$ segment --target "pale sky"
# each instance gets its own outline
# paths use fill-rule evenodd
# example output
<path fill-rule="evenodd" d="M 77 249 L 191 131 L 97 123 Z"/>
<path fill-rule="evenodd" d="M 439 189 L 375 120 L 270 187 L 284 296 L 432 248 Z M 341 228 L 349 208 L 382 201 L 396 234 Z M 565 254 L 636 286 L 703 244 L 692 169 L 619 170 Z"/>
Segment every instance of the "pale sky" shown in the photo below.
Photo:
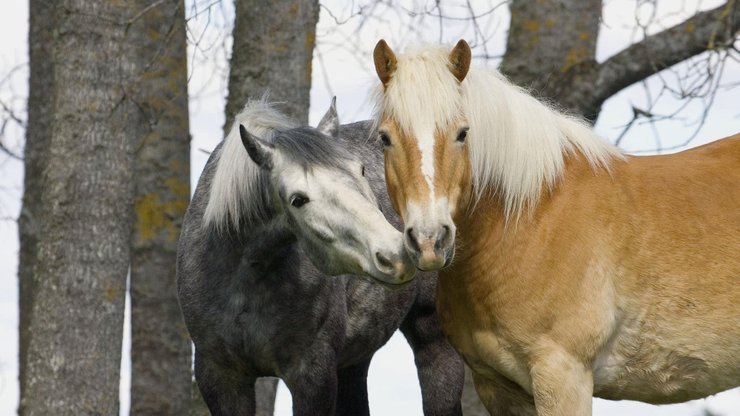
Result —
<path fill-rule="evenodd" d="M 441 36 L 437 19 L 415 20 L 414 31 L 407 29 L 408 15 L 389 18 L 389 22 L 368 24 L 362 31 L 357 45 L 347 46 L 346 35 L 354 30 L 358 18 L 349 19 L 350 9 L 343 5 L 350 2 L 324 1 L 339 21 L 349 20 L 341 26 L 322 8 L 317 35 L 318 47 L 315 53 L 310 119 L 314 125 L 326 109 L 332 94 L 337 96 L 340 120 L 344 123 L 365 119 L 370 116 L 369 93 L 377 82 L 369 56 L 376 41 L 383 36 L 396 51 L 408 44 L 441 42 L 451 44 L 463 37 L 473 44 L 479 43 L 468 24 L 445 21 Z M 226 53 L 230 44 L 217 34 L 219 29 L 228 25 L 222 16 L 230 16 L 231 2 L 227 1 L 209 13 L 201 13 L 191 24 L 191 38 L 199 37 L 209 16 L 210 23 L 206 30 L 199 50 L 209 54 L 208 60 L 190 48 L 192 157 L 193 181 L 197 180 L 207 156 L 198 149 L 210 150 L 220 141 L 222 132 L 225 84 Z M 17 230 L 14 221 L 0 220 L 0 339 L 5 340 L 0 345 L 0 415 L 15 414 L 18 402 L 17 359 Z M 375 357 L 371 366 L 368 385 L 372 413 L 378 415 L 421 415 L 421 399 L 412 355 L 404 339 L 397 334 Z M 683 404 L 657 407 L 634 402 L 614 402 L 596 399 L 594 405 L 594 415 L 698 415 L 705 404 L 719 416 L 740 416 L 740 391 L 734 390 L 703 400 Z M 635 16 L 644 17 L 651 12 L 644 4 L 637 12 L 634 1 L 607 0 L 604 15 L 604 26 L 599 37 L 597 57 L 600 61 L 640 38 L 633 30 Z M 0 80 L 16 65 L 27 63 L 28 5 L 21 1 L 5 3 L 0 18 Z M 689 147 L 714 140 L 740 131 L 740 89 L 719 92 L 705 125 Z M 638 85 L 627 89 L 606 102 L 595 129 L 606 138 L 614 140 L 632 114 L 631 105 L 645 106 L 645 89 Z M 22 187 L 22 164 L 0 156 L 0 217 L 17 218 Z M 701 106 L 698 102 L 680 120 L 657 124 L 656 130 L 664 147 L 682 143 L 693 131 Z M 482 31 L 492 37 L 486 46 L 489 54 L 501 54 L 504 48 L 508 14 L 506 6 L 480 20 Z M 657 12 L 666 26 L 685 19 L 693 10 L 714 8 L 720 1 L 698 1 L 673 2 L 664 0 Z M 16 96 L 15 107 L 22 111 L 27 89 L 27 65 L 0 84 L 0 99 L 6 102 L 12 96 Z M 622 142 L 622 147 L 630 152 L 651 150 L 656 147 L 654 130 L 647 124 L 632 129 Z M 286 388 L 280 385 L 275 415 L 291 415 L 290 398 Z M 121 414 L 127 414 L 128 401 L 127 389 L 129 374 L 127 361 L 124 357 Z M 7 146 L 14 148 L 22 141 L 21 129 L 11 129 L 3 140 Z M 740 64 L 735 63 L 725 68 L 725 79 L 740 82 Z M 675 101 L 668 99 L 655 112 L 665 114 L 675 109 Z M 474 3 L 483 11 L 500 2 L 489 0 Z M 647 84 L 655 96 L 659 84 L 654 76 Z M 464 15 L 462 9 L 451 7 L 445 13 Z M 195 13 L 191 0 L 187 0 L 190 16 Z M 473 54 L 482 53 L 478 47 Z M 204 5 L 212 2 L 198 1 Z"/>

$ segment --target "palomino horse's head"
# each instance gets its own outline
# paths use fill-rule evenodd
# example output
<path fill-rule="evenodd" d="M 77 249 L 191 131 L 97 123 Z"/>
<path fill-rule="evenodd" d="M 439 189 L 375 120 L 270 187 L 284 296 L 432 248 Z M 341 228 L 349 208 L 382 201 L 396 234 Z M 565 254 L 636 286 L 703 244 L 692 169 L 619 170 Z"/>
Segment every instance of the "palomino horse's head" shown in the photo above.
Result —
<path fill-rule="evenodd" d="M 454 254 L 455 227 L 452 218 L 465 204 L 471 181 L 470 164 L 466 142 L 468 127 L 462 108 L 460 85 L 469 70 L 471 54 L 468 44 L 462 40 L 450 51 L 435 49 L 410 57 L 397 57 L 382 39 L 374 49 L 374 60 L 377 73 L 383 85 L 378 108 L 379 136 L 384 145 L 386 182 L 392 203 L 403 219 L 405 227 L 405 245 L 417 267 L 422 270 L 435 270 L 449 265 Z"/>
<path fill-rule="evenodd" d="M 364 167 L 358 158 L 343 146 L 337 137 L 339 126 L 335 107 L 333 103 L 317 128 L 301 127 L 277 132 L 271 142 L 267 142 L 249 133 L 244 126 L 240 124 L 240 136 L 250 158 L 267 173 L 274 206 L 278 215 L 283 217 L 294 233 L 301 247 L 321 271 L 333 275 L 350 273 L 369 276 L 383 284 L 400 285 L 410 282 L 416 271 L 404 248 L 402 234 L 389 223 L 378 208 L 378 202 L 365 176 Z"/>

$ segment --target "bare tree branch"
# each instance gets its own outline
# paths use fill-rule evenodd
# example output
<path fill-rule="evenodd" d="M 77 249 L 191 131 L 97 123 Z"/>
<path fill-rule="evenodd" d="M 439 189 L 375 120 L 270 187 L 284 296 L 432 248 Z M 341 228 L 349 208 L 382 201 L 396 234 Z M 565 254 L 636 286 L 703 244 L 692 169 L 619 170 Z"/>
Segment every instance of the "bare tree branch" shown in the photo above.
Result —
<path fill-rule="evenodd" d="M 22 155 L 17 154 L 13 151 L 8 148 L 0 141 L 0 150 L 1 152 L 6 154 L 10 157 L 14 159 L 22 161 L 23 159 Z"/>
<path fill-rule="evenodd" d="M 723 48 L 731 48 L 740 31 L 740 7 L 737 0 L 729 0 L 728 2 L 714 9 L 698 13 L 688 20 L 661 32 L 647 37 L 641 41 L 634 44 L 595 67 L 594 81 L 590 85 L 582 84 L 589 89 L 595 103 L 599 105 L 609 97 L 630 85 L 671 66 L 707 50 Z"/>

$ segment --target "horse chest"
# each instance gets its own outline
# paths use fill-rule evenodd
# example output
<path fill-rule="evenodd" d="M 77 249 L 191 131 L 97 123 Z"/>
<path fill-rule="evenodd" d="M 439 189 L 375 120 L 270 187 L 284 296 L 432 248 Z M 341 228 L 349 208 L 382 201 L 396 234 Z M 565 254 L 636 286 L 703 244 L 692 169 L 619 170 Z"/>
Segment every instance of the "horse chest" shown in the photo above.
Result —
<path fill-rule="evenodd" d="M 345 303 L 346 313 L 344 340 L 340 360 L 342 362 L 354 362 L 361 358 L 367 358 L 384 345 L 400 325 L 413 300 L 414 291 L 413 286 L 399 291 L 391 291 L 375 283 L 362 280 L 355 276 L 348 276 L 347 290 Z"/>
<path fill-rule="evenodd" d="M 446 276 L 441 271 L 437 297 L 438 311 L 444 332 L 453 346 L 463 357 L 474 372 L 488 378 L 495 379 L 502 376 L 518 384 L 527 391 L 531 392 L 531 381 L 521 345 L 517 340 L 506 336 L 506 331 L 500 326 L 493 308 L 487 308 L 486 299 L 491 299 L 491 294 L 484 290 L 476 291 L 477 296 L 473 296 L 459 284 L 460 276 L 454 277 L 457 273 Z M 486 309 L 487 313 L 482 313 L 480 309 Z M 457 284 L 451 284 L 457 279 Z"/>

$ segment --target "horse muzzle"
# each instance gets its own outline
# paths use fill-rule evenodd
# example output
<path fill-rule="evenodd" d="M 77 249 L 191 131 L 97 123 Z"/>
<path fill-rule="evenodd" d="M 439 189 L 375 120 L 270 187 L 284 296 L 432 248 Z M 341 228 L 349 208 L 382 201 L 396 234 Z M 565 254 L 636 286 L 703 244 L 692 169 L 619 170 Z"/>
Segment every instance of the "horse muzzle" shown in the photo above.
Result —
<path fill-rule="evenodd" d="M 407 228 L 404 233 L 405 237 L 404 243 L 410 257 L 418 269 L 424 271 L 433 271 L 441 269 L 447 266 L 451 262 L 454 251 L 454 236 L 455 230 L 454 226 L 445 224 L 430 230 L 417 229 L 413 227 Z"/>
<path fill-rule="evenodd" d="M 373 263 L 376 273 L 370 273 L 371 277 L 389 286 L 394 286 L 396 285 L 403 286 L 413 280 L 416 272 L 416 267 L 407 254 L 405 250 L 401 249 L 392 252 L 379 250 L 375 252 L 373 259 Z"/>

